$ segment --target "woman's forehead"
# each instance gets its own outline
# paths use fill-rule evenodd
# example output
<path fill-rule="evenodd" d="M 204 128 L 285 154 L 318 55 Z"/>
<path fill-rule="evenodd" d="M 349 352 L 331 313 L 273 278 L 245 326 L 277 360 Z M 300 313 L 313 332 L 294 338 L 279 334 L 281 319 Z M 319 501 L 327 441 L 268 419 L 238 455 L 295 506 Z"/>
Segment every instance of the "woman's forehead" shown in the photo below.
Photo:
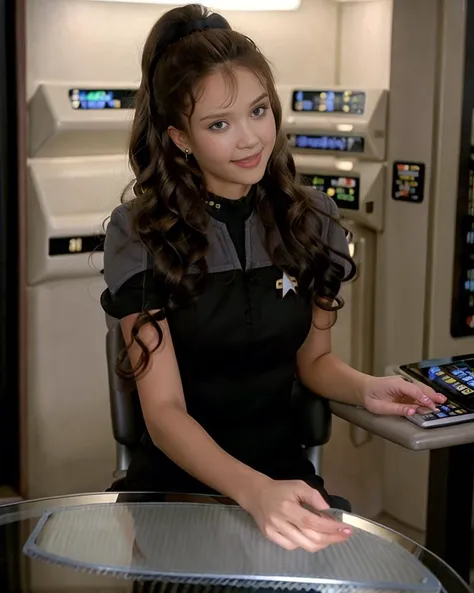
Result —
<path fill-rule="evenodd" d="M 199 117 L 203 116 L 205 112 L 213 112 L 217 113 L 242 108 L 247 108 L 266 90 L 257 75 L 249 69 L 241 67 L 237 67 L 230 69 L 220 69 L 208 75 L 202 82 L 197 90 L 196 96 L 195 115 Z"/>

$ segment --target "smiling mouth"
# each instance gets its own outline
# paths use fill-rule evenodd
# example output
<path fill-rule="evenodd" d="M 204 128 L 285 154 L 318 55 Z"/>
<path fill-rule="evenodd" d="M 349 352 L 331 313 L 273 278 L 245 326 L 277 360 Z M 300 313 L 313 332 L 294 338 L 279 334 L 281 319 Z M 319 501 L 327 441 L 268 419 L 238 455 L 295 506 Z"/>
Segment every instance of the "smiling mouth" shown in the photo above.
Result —
<path fill-rule="evenodd" d="M 249 165 L 258 164 L 261 158 L 263 152 L 263 148 L 262 150 L 255 154 L 250 156 L 243 159 L 231 161 L 232 162 L 238 165 Z"/>

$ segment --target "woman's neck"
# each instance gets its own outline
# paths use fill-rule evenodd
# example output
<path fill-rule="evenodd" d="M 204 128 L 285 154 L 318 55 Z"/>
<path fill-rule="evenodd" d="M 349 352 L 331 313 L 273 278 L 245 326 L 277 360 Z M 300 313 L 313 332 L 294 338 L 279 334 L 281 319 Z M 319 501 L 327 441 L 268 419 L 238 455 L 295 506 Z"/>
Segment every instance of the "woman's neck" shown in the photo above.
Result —
<path fill-rule="evenodd" d="M 213 184 L 207 184 L 206 186 L 209 193 L 224 199 L 233 200 L 238 200 L 248 195 L 253 185 L 224 184 L 211 183 Z"/>

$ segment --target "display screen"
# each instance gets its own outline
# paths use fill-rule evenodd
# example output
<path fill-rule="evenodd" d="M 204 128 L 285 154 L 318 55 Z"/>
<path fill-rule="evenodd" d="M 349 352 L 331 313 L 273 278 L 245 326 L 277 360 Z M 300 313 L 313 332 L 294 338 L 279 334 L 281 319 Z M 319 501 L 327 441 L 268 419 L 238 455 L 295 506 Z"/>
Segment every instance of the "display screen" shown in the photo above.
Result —
<path fill-rule="evenodd" d="M 135 105 L 135 101 L 136 89 L 118 89 L 114 90 L 94 89 L 80 90 L 82 89 L 73 89 L 69 91 L 69 98 L 72 108 L 78 110 L 94 110 L 117 109 L 133 109 Z"/>
<path fill-rule="evenodd" d="M 474 144 L 473 140 L 474 104 L 474 87 L 471 74 L 474 70 L 474 9 L 473 3 L 467 2 L 465 9 L 466 29 L 462 31 L 465 54 L 463 68 L 465 73 L 463 80 L 461 120 L 455 125 L 460 134 L 459 154 L 455 155 L 457 163 L 457 183 L 450 188 L 451 193 L 456 197 L 456 203 L 449 207 L 455 213 L 455 228 L 453 233 L 454 241 L 453 273 L 451 281 L 452 288 L 451 311 L 451 335 L 455 338 L 474 336 Z M 445 232 L 445 242 L 452 234 Z M 444 223 L 449 226 L 450 221 Z"/>
<path fill-rule="evenodd" d="M 365 143 L 365 138 L 358 136 L 336 136 L 320 135 L 288 134 L 287 137 L 292 148 L 298 149 L 341 152 L 360 153 L 364 153 Z"/>
<path fill-rule="evenodd" d="M 325 193 L 333 199 L 339 208 L 353 210 L 359 210 L 360 204 L 360 179 L 356 177 L 348 177 L 336 175 L 304 174 L 300 174 L 300 182 L 304 185 L 312 187 Z"/>
<path fill-rule="evenodd" d="M 297 90 L 293 91 L 292 106 L 293 111 L 300 112 L 333 113 L 343 113 L 355 115 L 363 115 L 365 110 L 366 95 L 364 92 L 349 90 L 341 91 L 319 90 Z"/>
<path fill-rule="evenodd" d="M 76 255 L 81 253 L 102 252 L 104 248 L 105 235 L 92 235 L 88 236 L 61 237 L 49 238 L 49 256 L 68 255 Z"/>
<path fill-rule="evenodd" d="M 401 162 L 395 162 L 393 166 L 392 191 L 392 196 L 393 200 L 421 203 L 424 198 L 425 172 L 425 166 L 423 163 Z"/>
<path fill-rule="evenodd" d="M 453 293 L 451 313 L 451 335 L 456 338 L 474 335 L 474 145 L 470 149 L 469 160 L 461 153 L 462 164 L 460 164 L 458 198 L 458 204 L 456 216 L 455 241 L 455 254 L 453 260 Z"/>
<path fill-rule="evenodd" d="M 469 410 L 474 411 L 474 355 L 468 355 L 433 361 L 424 361 L 417 363 L 402 366 L 401 370 L 429 385 L 449 398 L 460 403 Z"/>

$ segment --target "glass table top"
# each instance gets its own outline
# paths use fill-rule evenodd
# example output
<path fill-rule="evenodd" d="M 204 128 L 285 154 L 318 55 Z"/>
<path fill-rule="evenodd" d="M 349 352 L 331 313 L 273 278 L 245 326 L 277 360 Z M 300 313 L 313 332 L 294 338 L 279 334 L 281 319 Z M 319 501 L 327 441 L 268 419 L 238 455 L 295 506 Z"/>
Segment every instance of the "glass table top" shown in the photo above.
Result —
<path fill-rule="evenodd" d="M 346 542 L 329 547 L 314 554 L 299 550 L 288 552 L 265 539 L 248 514 L 225 498 L 188 495 L 120 493 L 98 493 L 59 497 L 14 503 L 0 506 L 0 592 L 5 593 L 96 593 L 100 592 L 121 593 L 232 593 L 288 591 L 310 591 L 314 593 L 360 593 L 417 591 L 421 593 L 465 593 L 472 590 L 444 562 L 413 541 L 374 522 L 340 511 L 330 511 L 334 518 L 353 526 L 354 535 Z"/>

